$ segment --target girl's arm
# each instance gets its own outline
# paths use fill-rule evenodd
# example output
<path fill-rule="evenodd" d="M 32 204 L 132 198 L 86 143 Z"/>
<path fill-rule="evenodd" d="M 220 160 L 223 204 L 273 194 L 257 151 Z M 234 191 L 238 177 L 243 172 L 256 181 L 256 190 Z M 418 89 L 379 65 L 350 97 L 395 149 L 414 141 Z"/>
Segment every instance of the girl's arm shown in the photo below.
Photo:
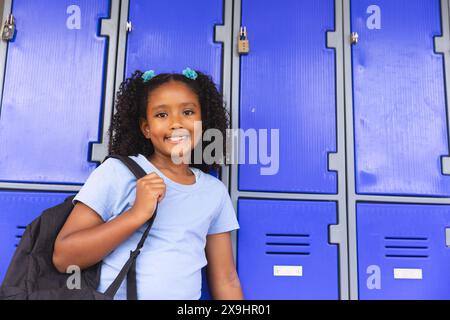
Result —
<path fill-rule="evenodd" d="M 53 263 L 59 272 L 66 272 L 68 266 L 74 265 L 78 266 L 81 270 L 85 269 L 99 262 L 123 242 L 152 217 L 157 205 L 164 198 L 166 187 L 164 181 L 154 171 L 138 180 L 136 186 L 136 198 L 132 208 L 113 219 L 105 223 L 103 221 L 99 214 L 88 206 L 81 202 L 77 202 L 55 241 L 53 257 Z"/>
<path fill-rule="evenodd" d="M 54 248 L 53 259 L 53 263 L 59 272 L 65 273 L 69 265 L 76 265 L 82 270 L 87 268 L 99 262 L 121 243 L 128 238 L 140 227 L 147 221 L 141 218 L 132 208 L 111 221 L 104 223 L 101 217 L 92 209 L 83 203 L 78 201 L 75 206 L 57 237 Z"/>
<path fill-rule="evenodd" d="M 213 234 L 207 236 L 206 253 L 208 262 L 207 271 L 210 291 L 214 299 L 219 300 L 239 300 L 244 299 L 238 276 L 236 270 L 233 257 L 230 232 L 224 232 L 226 233 Z"/>

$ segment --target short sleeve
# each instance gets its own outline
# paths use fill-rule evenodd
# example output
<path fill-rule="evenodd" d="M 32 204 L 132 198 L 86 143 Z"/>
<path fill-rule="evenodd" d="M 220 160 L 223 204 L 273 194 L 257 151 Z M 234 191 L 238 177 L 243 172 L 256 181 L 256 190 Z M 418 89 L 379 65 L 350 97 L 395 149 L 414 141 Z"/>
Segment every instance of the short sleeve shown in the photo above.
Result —
<path fill-rule="evenodd" d="M 219 210 L 216 215 L 213 219 L 208 230 L 208 234 L 213 234 L 226 232 L 238 229 L 240 228 L 238 222 L 235 211 L 233 207 L 232 202 L 227 190 L 223 188 L 224 192 L 222 198 L 222 203 Z"/>
<path fill-rule="evenodd" d="M 104 221 L 106 222 L 112 217 L 116 207 L 118 198 L 119 198 L 115 187 L 116 183 L 116 175 L 114 165 L 114 159 L 108 159 L 92 172 L 82 187 L 72 201 L 74 206 L 78 200 L 88 206 L 99 214 Z"/>

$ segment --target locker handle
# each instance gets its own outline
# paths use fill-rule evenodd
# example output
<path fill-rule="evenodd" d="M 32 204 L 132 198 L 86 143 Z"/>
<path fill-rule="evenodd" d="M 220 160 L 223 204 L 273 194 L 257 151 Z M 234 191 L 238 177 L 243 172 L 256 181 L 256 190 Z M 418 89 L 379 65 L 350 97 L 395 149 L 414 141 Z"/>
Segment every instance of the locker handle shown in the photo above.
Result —
<path fill-rule="evenodd" d="M 446 246 L 449 247 L 450 247 L 450 228 L 446 228 Z"/>

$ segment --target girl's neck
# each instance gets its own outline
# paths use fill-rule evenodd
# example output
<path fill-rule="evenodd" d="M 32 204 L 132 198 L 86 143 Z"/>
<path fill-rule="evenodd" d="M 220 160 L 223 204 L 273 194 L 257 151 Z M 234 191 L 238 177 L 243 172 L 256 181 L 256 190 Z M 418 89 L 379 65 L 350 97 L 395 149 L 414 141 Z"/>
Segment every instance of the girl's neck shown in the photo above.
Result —
<path fill-rule="evenodd" d="M 189 168 L 188 164 L 180 163 L 182 164 L 175 164 L 170 157 L 168 158 L 163 155 L 162 155 L 155 151 L 148 159 L 159 170 L 163 172 L 169 172 L 174 175 L 179 176 L 192 176 L 193 174 L 191 170 Z"/>

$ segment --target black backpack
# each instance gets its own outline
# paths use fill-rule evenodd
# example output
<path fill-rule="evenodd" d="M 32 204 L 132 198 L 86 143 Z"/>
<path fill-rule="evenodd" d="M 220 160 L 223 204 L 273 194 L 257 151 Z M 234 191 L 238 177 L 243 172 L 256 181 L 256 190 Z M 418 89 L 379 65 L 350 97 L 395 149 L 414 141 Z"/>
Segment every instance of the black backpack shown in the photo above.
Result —
<path fill-rule="evenodd" d="M 96 291 L 100 281 L 101 262 L 80 272 L 80 289 L 69 289 L 67 283 L 71 274 L 60 273 L 53 264 L 52 257 L 56 238 L 73 208 L 72 200 L 75 196 L 71 195 L 60 204 L 46 210 L 30 224 L 28 225 L 14 254 L 0 289 L 0 299 L 7 300 L 112 300 L 126 276 L 127 278 L 127 300 L 137 300 L 136 273 L 136 259 L 147 237 L 156 215 L 156 210 L 135 250 L 130 252 L 130 257 L 116 278 L 104 293 Z M 111 155 L 104 159 L 115 158 L 122 161 L 138 179 L 146 175 L 145 171 L 133 160 L 125 156 Z"/>

